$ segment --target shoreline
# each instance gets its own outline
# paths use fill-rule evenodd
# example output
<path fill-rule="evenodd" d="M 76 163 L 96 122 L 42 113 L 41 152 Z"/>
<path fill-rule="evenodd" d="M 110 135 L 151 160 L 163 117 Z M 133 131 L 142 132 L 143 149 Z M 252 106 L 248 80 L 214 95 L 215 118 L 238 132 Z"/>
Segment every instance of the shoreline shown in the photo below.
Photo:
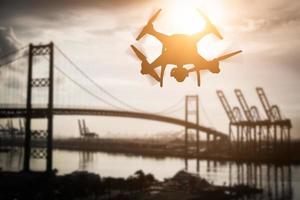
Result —
<path fill-rule="evenodd" d="M 76 138 L 71 138 L 67 139 L 54 139 L 53 144 L 54 149 L 59 150 L 97 152 L 113 153 L 136 156 L 142 156 L 156 158 L 163 158 L 170 157 L 186 159 L 194 159 L 218 161 L 226 161 L 250 163 L 268 164 L 272 164 L 283 165 L 291 164 L 300 165 L 300 158 L 291 157 L 287 156 L 273 155 L 255 155 L 255 157 L 248 157 L 236 155 L 230 155 L 228 150 L 224 149 L 222 154 L 213 151 L 209 152 L 200 152 L 198 157 L 195 152 L 195 148 L 190 148 L 187 156 L 184 150 L 183 142 L 172 143 L 172 144 L 165 142 L 155 142 L 148 140 L 139 140 L 141 141 L 126 139 L 109 139 L 97 138 L 93 139 L 89 138 L 88 139 Z M 16 140 L 13 145 L 6 141 L 2 141 L 2 146 L 6 151 L 8 146 L 14 146 L 23 147 L 23 140 Z M 36 147 L 36 148 L 43 147 L 43 141 L 34 141 L 32 145 Z M 202 143 L 202 146 L 205 146 L 205 143 Z"/>
<path fill-rule="evenodd" d="M 197 175 L 182 171 L 177 172 L 174 176 L 159 182 L 152 174 L 145 174 L 142 170 L 138 170 L 132 175 L 126 178 L 122 178 L 102 177 L 98 174 L 91 173 L 84 171 L 77 171 L 64 175 L 56 175 L 55 170 L 53 173 L 21 172 L 17 173 L 7 172 L 0 172 L 0 199 L 71 199 L 83 199 L 107 200 L 128 199 L 144 200 L 142 199 L 155 200 L 165 199 L 172 200 L 190 200 L 194 199 L 203 200 L 209 199 L 222 200 L 224 199 L 231 200 L 251 195 L 262 195 L 263 189 L 241 184 L 230 186 L 225 186 L 215 185 Z"/>

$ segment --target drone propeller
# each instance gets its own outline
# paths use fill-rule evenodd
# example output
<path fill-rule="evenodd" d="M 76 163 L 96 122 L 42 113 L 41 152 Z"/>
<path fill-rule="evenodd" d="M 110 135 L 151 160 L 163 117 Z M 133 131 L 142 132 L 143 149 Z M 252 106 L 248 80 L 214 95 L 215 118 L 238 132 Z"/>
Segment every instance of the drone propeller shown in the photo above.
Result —
<path fill-rule="evenodd" d="M 216 58 L 211 61 L 214 61 L 219 62 L 231 57 L 242 52 L 240 49 L 239 51 L 237 51 L 230 53 L 224 55 Z M 197 72 L 201 70 L 202 69 L 198 67 L 194 67 L 188 70 L 189 74 L 191 72 Z M 197 73 L 197 77 L 198 79 L 198 75 Z M 209 60 L 208 62 L 210 62 Z"/>
<path fill-rule="evenodd" d="M 237 51 L 230 53 L 224 55 L 214 59 L 216 61 L 221 61 L 231 57 L 242 52 L 242 50 L 238 50 L 240 51 Z"/>
<path fill-rule="evenodd" d="M 159 9 L 148 21 L 146 25 L 145 27 L 144 25 L 144 27 L 140 33 L 137 37 L 136 39 L 137 41 L 141 39 L 148 31 L 150 27 L 154 21 L 158 16 L 161 11 L 161 9 Z"/>
<path fill-rule="evenodd" d="M 213 26 L 213 24 L 209 18 L 199 9 L 197 9 L 199 13 L 204 19 L 206 22 L 208 27 L 210 27 L 210 30 L 211 28 L 213 34 L 217 36 L 218 38 L 222 40 L 223 38 L 223 37 L 218 30 L 214 24 Z"/>
<path fill-rule="evenodd" d="M 148 24 L 151 23 L 151 24 L 155 21 L 159 14 L 162 10 L 163 9 L 158 9 L 153 16 L 149 19 Z"/>
<path fill-rule="evenodd" d="M 145 76 L 147 81 L 148 81 L 151 86 L 157 85 L 159 82 L 151 76 Z"/>
<path fill-rule="evenodd" d="M 152 69 L 151 71 L 149 70 L 147 74 L 154 78 L 156 81 L 160 82 L 160 78 L 156 72 Z"/>
<path fill-rule="evenodd" d="M 138 59 L 143 58 L 143 57 L 146 58 L 142 52 L 144 52 L 143 49 L 139 50 L 135 47 L 129 47 L 127 50 L 127 54 L 132 57 L 132 58 L 137 59 L 137 54 L 139 55 Z M 147 81 L 148 81 L 151 86 L 153 86 L 159 83 L 158 82 L 158 81 L 153 78 L 154 77 L 149 76 L 145 76 Z M 139 48 L 141 48 L 140 46 Z M 134 49 L 136 50 L 133 50 Z"/>
<path fill-rule="evenodd" d="M 131 45 L 131 47 L 134 52 L 139 59 L 143 62 L 147 60 L 147 57 L 139 50 L 133 45 Z"/>
<path fill-rule="evenodd" d="M 131 45 L 131 47 L 135 53 L 138 58 L 142 61 L 142 69 L 146 70 L 144 71 L 146 72 L 144 73 L 149 75 L 159 82 L 160 82 L 160 78 L 154 69 L 150 67 L 148 61 L 147 62 L 147 57 L 133 45 Z"/>

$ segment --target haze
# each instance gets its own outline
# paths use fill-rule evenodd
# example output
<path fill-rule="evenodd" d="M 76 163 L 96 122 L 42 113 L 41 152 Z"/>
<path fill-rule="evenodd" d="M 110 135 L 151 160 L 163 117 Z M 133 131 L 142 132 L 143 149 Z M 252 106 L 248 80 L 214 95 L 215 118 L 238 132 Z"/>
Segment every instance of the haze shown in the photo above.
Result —
<path fill-rule="evenodd" d="M 245 95 L 250 105 L 257 105 L 264 115 L 255 91 L 255 87 L 260 86 L 264 87 L 271 103 L 279 105 L 284 116 L 292 118 L 293 127 L 293 137 L 298 137 L 300 126 L 300 95 L 298 91 L 300 84 L 300 69 L 298 65 L 300 52 L 300 12 L 300 2 L 293 0 L 269 0 L 263 1 L 253 0 L 171 1 L 107 0 L 73 1 L 69 0 L 29 1 L 4 1 L 0 2 L 0 56 L 16 46 L 31 43 L 45 43 L 52 41 L 63 50 L 88 74 L 102 86 L 116 96 L 137 108 L 151 112 L 159 111 L 175 103 L 186 94 L 198 94 L 202 105 L 206 108 L 201 113 L 201 123 L 227 132 L 228 120 L 215 93 L 216 89 L 223 89 L 232 106 L 238 105 L 232 89 L 241 88 Z M 140 74 L 140 63 L 128 53 L 130 44 L 135 43 L 135 37 L 139 30 L 146 22 L 149 16 L 158 8 L 163 8 L 160 18 L 155 22 L 155 26 L 158 30 L 168 34 L 180 32 L 189 33 L 200 30 L 203 26 L 203 22 L 196 12 L 196 8 L 203 10 L 221 30 L 225 40 L 220 42 L 212 36 L 208 37 L 199 44 L 200 51 L 205 57 L 210 58 L 232 49 L 243 50 L 243 53 L 235 58 L 221 64 L 221 74 L 215 74 L 207 73 L 202 76 L 202 86 L 197 88 L 195 78 L 190 77 L 183 83 L 177 83 L 174 79 L 165 77 L 164 88 L 149 83 L 146 77 Z M 112 132 L 116 133 L 142 135 L 166 131 L 177 131 L 183 129 L 172 125 L 133 119 L 127 119 L 96 117 L 87 117 L 89 128 L 96 132 L 103 133 Z M 55 117 L 56 136 L 72 136 L 79 135 L 75 117 L 67 118 Z M 155 58 L 160 52 L 160 44 L 150 37 L 146 37 L 141 43 L 150 60 Z M 183 118 L 183 110 L 173 115 Z M 103 98 L 108 99 L 106 95 L 99 93 Z M 9 27 L 14 31 L 8 31 Z M 168 69 L 166 75 L 170 74 Z"/>

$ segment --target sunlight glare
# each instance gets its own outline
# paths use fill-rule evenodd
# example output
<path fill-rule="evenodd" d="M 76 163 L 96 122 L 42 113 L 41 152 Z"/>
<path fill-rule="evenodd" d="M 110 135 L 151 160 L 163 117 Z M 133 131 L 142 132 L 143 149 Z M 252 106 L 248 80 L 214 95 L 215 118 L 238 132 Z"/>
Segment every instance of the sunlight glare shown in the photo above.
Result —
<path fill-rule="evenodd" d="M 168 35 L 177 34 L 192 34 L 203 31 L 205 27 L 206 23 L 202 16 L 198 13 L 197 9 L 201 10 L 220 31 L 222 35 L 222 31 L 220 29 L 225 18 L 221 1 L 212 0 L 208 1 L 200 0 L 172 0 L 165 2 L 163 10 L 165 9 L 167 11 L 162 13 L 160 18 L 157 21 L 155 25 L 156 29 L 161 32 Z M 208 34 L 198 42 L 198 53 L 208 60 L 215 58 L 223 54 L 226 50 L 229 45 L 230 47 L 230 42 L 225 39 L 221 40 L 212 34 Z M 154 61 L 161 53 L 161 43 L 153 37 L 149 37 L 144 40 L 145 53 L 150 61 Z"/>
<path fill-rule="evenodd" d="M 218 25 L 222 19 L 222 11 L 221 4 L 214 1 L 188 0 L 174 0 L 170 3 L 171 9 L 170 20 L 168 21 L 172 22 L 172 27 L 175 29 L 174 32 L 179 32 L 185 34 L 192 34 L 200 31 L 204 29 L 205 25 L 205 21 L 197 11 L 198 8 L 205 13 L 211 20 L 214 24 Z"/>
<path fill-rule="evenodd" d="M 188 34 L 192 34 L 200 31 L 204 29 L 205 23 L 205 22 L 191 5 L 185 2 L 180 0 L 176 0 L 173 5 L 171 12 L 172 24 L 175 29 L 181 33 Z"/>

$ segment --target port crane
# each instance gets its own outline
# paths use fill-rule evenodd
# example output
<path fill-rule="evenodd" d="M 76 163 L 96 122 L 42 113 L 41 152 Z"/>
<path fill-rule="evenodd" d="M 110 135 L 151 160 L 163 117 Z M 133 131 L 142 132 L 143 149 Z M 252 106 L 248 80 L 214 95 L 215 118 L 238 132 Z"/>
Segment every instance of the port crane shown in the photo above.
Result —
<path fill-rule="evenodd" d="M 82 120 L 78 119 L 78 123 L 80 134 L 81 137 L 86 138 L 98 138 L 98 134 L 94 132 L 90 132 L 87 126 L 86 125 L 85 121 L 83 118 Z"/>
<path fill-rule="evenodd" d="M 240 89 L 235 89 L 234 92 L 242 109 L 245 119 L 244 119 L 238 107 L 231 108 L 224 94 L 221 90 L 217 90 L 217 95 L 229 119 L 229 133 L 231 144 L 236 144 L 237 153 L 244 151 L 248 152 L 240 155 L 244 156 L 270 155 L 270 153 L 274 155 L 284 155 L 283 152 L 290 151 L 290 143 L 291 139 L 290 134 L 290 130 L 292 127 L 291 120 L 283 118 L 282 113 L 277 105 L 271 105 L 262 87 L 258 87 L 256 91 L 268 119 L 263 119 L 256 106 L 249 106 L 244 95 Z M 236 127 L 236 137 L 233 137 L 234 133 L 232 126 Z M 281 135 L 278 135 L 279 131 Z M 259 152 L 261 154 L 255 154 Z M 280 143 L 280 149 L 279 146 L 279 141 Z"/>

